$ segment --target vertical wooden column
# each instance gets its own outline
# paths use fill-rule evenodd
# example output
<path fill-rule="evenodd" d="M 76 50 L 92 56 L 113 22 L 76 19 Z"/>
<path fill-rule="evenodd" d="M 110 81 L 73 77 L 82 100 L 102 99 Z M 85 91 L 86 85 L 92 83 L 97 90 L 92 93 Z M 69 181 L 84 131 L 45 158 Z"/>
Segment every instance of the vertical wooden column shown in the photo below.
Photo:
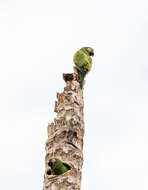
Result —
<path fill-rule="evenodd" d="M 63 78 L 66 82 L 66 86 L 62 93 L 57 93 L 57 100 L 55 103 L 55 110 L 54 110 L 57 114 L 56 119 L 55 117 L 54 122 L 48 125 L 48 137 L 45 148 L 46 150 L 45 165 L 44 186 L 44 190 L 80 190 L 81 182 L 81 176 L 83 160 L 83 146 L 84 126 L 83 109 L 84 105 L 83 98 L 83 89 L 81 89 L 76 72 L 71 74 L 63 74 Z M 70 167 L 68 171 L 60 175 L 50 175 L 50 168 L 48 164 L 51 158 L 57 158 L 61 160 L 65 164 Z"/>

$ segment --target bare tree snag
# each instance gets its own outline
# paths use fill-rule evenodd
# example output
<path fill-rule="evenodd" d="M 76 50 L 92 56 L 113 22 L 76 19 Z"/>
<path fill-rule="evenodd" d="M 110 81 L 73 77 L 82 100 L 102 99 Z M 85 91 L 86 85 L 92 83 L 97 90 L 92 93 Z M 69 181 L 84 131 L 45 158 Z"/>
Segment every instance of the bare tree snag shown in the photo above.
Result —
<path fill-rule="evenodd" d="M 55 103 L 55 112 L 57 113 L 57 117 L 54 119 L 54 123 L 48 124 L 48 138 L 46 142 L 45 148 L 46 152 L 45 163 L 44 188 L 44 190 L 80 190 L 81 180 L 81 173 L 83 161 L 83 156 L 82 152 L 83 148 L 84 123 L 83 116 L 83 105 L 84 107 L 83 98 L 83 91 L 80 87 L 76 70 L 75 73 L 69 74 L 63 74 L 63 78 L 66 82 L 66 86 L 62 93 L 57 93 L 57 100 Z M 59 158 L 63 163 L 69 167 L 68 171 L 62 174 L 58 175 L 51 175 L 49 167 L 49 161 L 54 158 Z"/>

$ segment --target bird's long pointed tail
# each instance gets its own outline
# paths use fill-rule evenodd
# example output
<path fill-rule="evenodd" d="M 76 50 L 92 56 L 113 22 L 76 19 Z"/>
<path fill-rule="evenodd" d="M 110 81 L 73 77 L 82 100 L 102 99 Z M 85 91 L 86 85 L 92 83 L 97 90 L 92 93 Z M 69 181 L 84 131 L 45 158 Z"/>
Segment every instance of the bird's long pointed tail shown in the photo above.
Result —
<path fill-rule="evenodd" d="M 82 90 L 84 83 L 84 77 L 83 73 L 80 72 L 78 73 L 79 77 L 80 83 L 80 87 Z"/>

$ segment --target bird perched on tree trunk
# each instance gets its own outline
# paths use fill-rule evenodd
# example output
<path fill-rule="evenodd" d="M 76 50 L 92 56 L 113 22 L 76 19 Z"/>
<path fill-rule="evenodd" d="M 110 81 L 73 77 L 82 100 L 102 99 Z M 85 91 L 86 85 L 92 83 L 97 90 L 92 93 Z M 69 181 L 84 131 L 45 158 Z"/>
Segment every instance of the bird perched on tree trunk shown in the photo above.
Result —
<path fill-rule="evenodd" d="M 48 164 L 50 166 L 51 170 L 51 175 L 59 175 L 64 173 L 68 171 L 70 168 L 68 168 L 68 166 L 63 163 L 62 162 L 62 161 L 56 158 L 53 159 L 52 158 Z"/>
<path fill-rule="evenodd" d="M 84 83 L 84 79 L 87 73 L 91 70 L 92 64 L 92 60 L 91 56 L 94 56 L 94 52 L 93 48 L 89 47 L 83 47 L 74 54 L 73 60 L 77 70 L 80 82 L 80 87 L 82 90 Z"/>

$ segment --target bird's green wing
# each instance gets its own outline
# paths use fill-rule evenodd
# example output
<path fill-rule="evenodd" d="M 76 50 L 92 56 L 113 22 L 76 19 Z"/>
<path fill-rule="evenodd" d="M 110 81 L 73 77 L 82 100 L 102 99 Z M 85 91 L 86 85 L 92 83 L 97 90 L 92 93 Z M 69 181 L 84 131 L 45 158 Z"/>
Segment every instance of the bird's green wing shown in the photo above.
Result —
<path fill-rule="evenodd" d="M 85 55 L 81 50 L 80 50 L 76 52 L 73 59 L 76 66 L 77 67 L 82 67 L 84 65 Z"/>
<path fill-rule="evenodd" d="M 64 165 L 61 161 L 57 159 L 55 165 L 55 166 L 52 171 L 52 174 L 55 175 L 59 175 L 64 173 L 70 169 Z"/>
<path fill-rule="evenodd" d="M 73 60 L 77 69 L 81 72 L 84 72 L 82 71 L 86 72 L 91 70 L 92 62 L 92 61 L 91 57 L 84 53 L 84 52 L 80 50 L 76 52 L 74 56 Z M 83 68 L 83 71 L 80 70 Z"/>
<path fill-rule="evenodd" d="M 86 55 L 85 60 L 86 58 L 86 63 L 84 67 L 85 67 L 86 70 L 90 71 L 92 66 L 92 58 L 91 57 Z"/>

